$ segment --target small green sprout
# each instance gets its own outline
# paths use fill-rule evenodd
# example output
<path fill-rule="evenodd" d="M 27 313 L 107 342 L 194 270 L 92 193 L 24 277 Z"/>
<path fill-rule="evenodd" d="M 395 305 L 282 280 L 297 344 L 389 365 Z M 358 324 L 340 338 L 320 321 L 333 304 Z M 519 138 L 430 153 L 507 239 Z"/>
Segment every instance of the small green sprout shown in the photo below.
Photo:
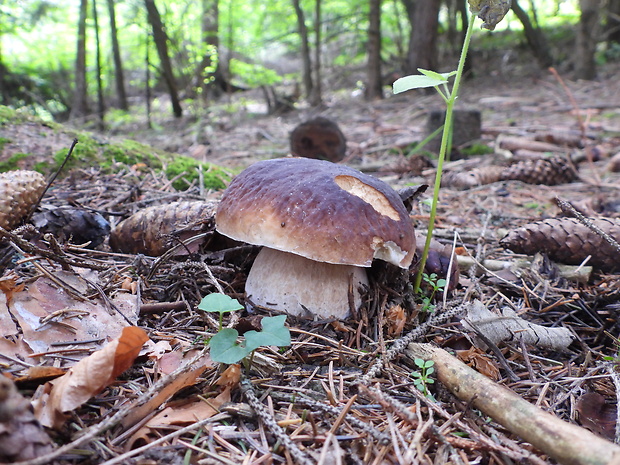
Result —
<path fill-rule="evenodd" d="M 261 322 L 263 331 L 249 331 L 244 334 L 244 338 L 241 342 L 237 342 L 239 336 L 238 331 L 232 328 L 222 328 L 223 313 L 239 310 L 244 308 L 237 300 L 223 294 L 213 293 L 204 297 L 198 306 L 201 310 L 209 312 L 218 312 L 220 316 L 219 324 L 220 330 L 209 340 L 211 359 L 217 362 L 228 364 L 237 363 L 249 355 L 260 346 L 275 346 L 282 347 L 291 345 L 290 331 L 284 325 L 287 315 L 280 315 L 272 317 L 264 317 Z"/>
<path fill-rule="evenodd" d="M 422 301 L 422 306 L 421 311 L 425 312 L 434 310 L 435 306 L 432 302 L 436 294 L 443 291 L 448 281 L 442 278 L 438 279 L 435 273 L 428 274 L 424 273 L 422 277 L 425 283 L 427 283 L 430 287 L 430 291 L 431 291 L 429 295 L 424 295 L 421 290 L 417 291 L 420 293 Z"/>
<path fill-rule="evenodd" d="M 436 370 L 432 367 L 434 366 L 434 361 L 417 358 L 414 361 L 415 365 L 419 367 L 421 370 L 412 373 L 414 380 L 414 385 L 427 397 L 434 400 L 432 395 L 428 389 L 428 385 L 434 383 L 434 380 L 429 376 Z"/>

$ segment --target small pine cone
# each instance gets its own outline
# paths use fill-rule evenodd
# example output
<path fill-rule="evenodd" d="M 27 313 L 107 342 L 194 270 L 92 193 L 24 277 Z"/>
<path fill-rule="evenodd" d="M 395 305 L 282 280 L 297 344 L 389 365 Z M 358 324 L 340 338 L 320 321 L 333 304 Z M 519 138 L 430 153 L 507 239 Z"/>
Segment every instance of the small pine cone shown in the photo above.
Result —
<path fill-rule="evenodd" d="M 571 182 L 578 179 L 577 172 L 569 160 L 562 156 L 555 156 L 550 158 L 543 158 L 532 160 L 527 160 L 516 163 L 509 167 L 505 168 L 501 176 L 501 180 L 518 180 L 530 184 L 558 185 Z"/>
<path fill-rule="evenodd" d="M 0 227 L 6 229 L 10 229 L 18 225 L 23 218 L 28 214 L 45 188 L 46 184 L 45 178 L 40 173 L 33 171 L 19 170 L 0 173 Z"/>
<path fill-rule="evenodd" d="M 213 228 L 214 222 L 214 217 L 217 206 L 217 202 L 197 201 L 186 201 L 145 208 L 118 224 L 110 233 L 109 244 L 113 251 L 122 253 L 141 254 L 152 256 L 160 256 L 177 243 L 171 238 L 174 236 L 181 240 L 192 237 L 206 229 Z"/>
<path fill-rule="evenodd" d="M 574 218 L 557 218 L 532 223 L 512 231 L 500 240 L 500 245 L 517 253 L 532 255 L 538 252 L 546 253 L 552 261 L 572 265 L 578 265 L 590 255 L 591 257 L 587 264 L 596 267 L 602 271 L 610 271 L 620 268 L 620 253 L 603 238 Z M 591 218 L 590 221 L 601 230 L 616 240 L 620 239 L 620 220 L 605 218 Z"/>
<path fill-rule="evenodd" d="M 451 171 L 444 174 L 442 178 L 442 186 L 460 189 L 467 189 L 478 186 L 492 183 L 500 180 L 504 169 L 503 167 L 493 166 L 483 166 L 485 167 L 475 168 L 469 171 L 463 172 Z"/>

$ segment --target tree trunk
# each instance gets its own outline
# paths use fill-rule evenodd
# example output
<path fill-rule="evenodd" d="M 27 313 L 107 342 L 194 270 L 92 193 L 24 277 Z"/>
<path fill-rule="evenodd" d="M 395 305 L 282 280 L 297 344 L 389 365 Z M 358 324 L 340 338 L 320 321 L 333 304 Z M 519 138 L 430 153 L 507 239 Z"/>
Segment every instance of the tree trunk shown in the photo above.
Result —
<path fill-rule="evenodd" d="M 202 15 L 201 28 L 202 42 L 201 47 L 203 55 L 198 72 L 203 99 L 206 100 L 219 97 L 225 88 L 225 79 L 222 73 L 222 68 L 219 63 L 219 24 L 219 0 L 202 0 Z"/>
<path fill-rule="evenodd" d="M 605 37 L 608 42 L 615 43 L 620 43 L 620 0 L 608 0 L 607 5 L 606 12 Z"/>
<path fill-rule="evenodd" d="M 101 60 L 100 45 L 99 26 L 97 10 L 97 4 L 96 0 L 92 0 L 93 14 L 93 20 L 95 35 L 96 66 L 97 98 L 98 129 L 103 132 L 104 128 L 105 108 L 104 102 L 102 81 L 101 77 L 102 75 Z"/>
<path fill-rule="evenodd" d="M 584 79 L 588 80 L 596 77 L 595 54 L 598 36 L 599 18 L 599 10 L 602 6 L 602 0 L 580 0 L 581 16 L 577 31 L 575 57 L 575 77 L 578 79 Z"/>
<path fill-rule="evenodd" d="M 312 67 L 307 28 L 305 22 L 305 17 L 299 0 L 292 0 L 297 17 L 298 25 L 298 32 L 300 36 L 301 42 L 302 68 L 302 81 L 304 86 L 305 96 L 309 99 L 313 91 Z"/>
<path fill-rule="evenodd" d="M 381 69 L 381 0 L 370 0 L 369 17 L 368 42 L 368 69 L 366 95 L 365 96 L 367 100 L 379 99 L 383 98 Z"/>
<path fill-rule="evenodd" d="M 417 68 L 433 70 L 437 68 L 438 59 L 437 52 L 438 20 L 438 16 L 441 0 L 402 0 L 406 9 L 411 28 L 405 71 L 410 74 L 417 74 Z"/>
<path fill-rule="evenodd" d="M 75 68 L 75 87 L 70 114 L 70 118 L 82 118 L 88 113 L 87 92 L 86 69 L 86 23 L 88 7 L 88 0 L 81 0 L 80 3 L 76 57 Z"/>
<path fill-rule="evenodd" d="M 539 27 L 533 25 L 527 13 L 520 6 L 517 0 L 512 0 L 512 10 L 523 25 L 526 40 L 538 62 L 543 68 L 547 68 L 553 64 L 553 60 L 549 52 L 549 48 L 545 36 Z"/>
<path fill-rule="evenodd" d="M 314 77 L 312 93 L 309 99 L 309 103 L 313 106 L 320 106 L 322 102 L 321 73 L 321 0 L 315 0 L 315 46 L 314 69 Z"/>
<path fill-rule="evenodd" d="M 118 108 L 125 111 L 129 109 L 126 93 L 123 69 L 116 24 L 115 9 L 114 0 L 107 0 L 108 12 L 110 24 L 110 34 L 112 47 L 115 75 L 116 95 L 117 99 L 116 103 Z"/>
<path fill-rule="evenodd" d="M 173 109 L 174 116 L 178 118 L 182 116 L 182 110 L 175 81 L 171 63 L 169 58 L 167 42 L 168 38 L 163 25 L 160 14 L 155 4 L 154 0 L 144 0 L 148 16 L 148 20 L 152 27 L 154 40 L 160 61 L 161 71 L 163 77 L 167 85 Z"/>

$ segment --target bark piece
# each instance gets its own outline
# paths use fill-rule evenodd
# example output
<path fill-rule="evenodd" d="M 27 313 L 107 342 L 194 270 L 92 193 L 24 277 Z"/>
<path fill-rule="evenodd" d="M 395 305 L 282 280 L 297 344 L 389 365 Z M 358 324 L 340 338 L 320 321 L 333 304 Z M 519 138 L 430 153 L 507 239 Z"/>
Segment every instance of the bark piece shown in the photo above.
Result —
<path fill-rule="evenodd" d="M 442 186 L 451 187 L 459 189 L 467 189 L 478 186 L 492 183 L 501 180 L 504 168 L 499 166 L 484 166 L 486 167 L 475 168 L 465 172 L 452 171 L 444 173 L 442 180 Z"/>
<path fill-rule="evenodd" d="M 511 308 L 504 308 L 501 315 L 496 314 L 487 309 L 480 301 L 477 300 L 467 305 L 467 316 L 461 322 L 465 328 L 479 332 L 495 344 L 505 341 L 522 340 L 528 344 L 555 350 L 565 350 L 573 341 L 573 336 L 568 329 L 561 327 L 550 328 L 529 322 L 519 317 Z"/>
<path fill-rule="evenodd" d="M 33 214 L 32 221 L 39 231 L 46 233 L 51 233 L 63 242 L 70 241 L 76 244 L 84 244 L 90 242 L 89 248 L 94 248 L 103 243 L 105 238 L 110 232 L 110 223 L 98 213 L 78 208 L 69 207 L 67 208 L 56 208 Z"/>
<path fill-rule="evenodd" d="M 336 162 L 340 161 L 345 158 L 346 150 L 346 138 L 338 126 L 334 121 L 323 117 L 317 117 L 300 124 L 295 128 L 291 134 L 290 139 L 291 153 L 294 155 L 309 158 L 321 159 Z"/>
<path fill-rule="evenodd" d="M 611 271 L 618 268 L 620 257 L 617 251 L 607 241 L 574 218 L 558 218 L 556 219 L 548 219 L 528 224 L 512 231 L 500 240 L 500 245 L 517 253 L 532 255 L 536 253 L 546 253 L 551 260 L 570 265 L 580 265 L 588 256 L 592 256 L 587 264 L 604 271 Z M 620 220 L 608 218 L 590 218 L 591 223 L 613 238 L 620 239 Z"/>
<path fill-rule="evenodd" d="M 534 160 L 527 160 L 513 164 L 502 172 L 501 180 L 518 180 L 530 184 L 557 185 L 572 182 L 578 178 L 577 172 L 569 160 L 562 156 L 555 156 L 550 158 L 542 158 Z"/>
<path fill-rule="evenodd" d="M 45 178 L 39 172 L 24 170 L 18 170 L 0 173 L 0 227 L 6 229 L 10 229 L 19 224 L 20 222 L 31 210 L 46 186 Z"/>
<path fill-rule="evenodd" d="M 110 235 L 110 247 L 117 252 L 133 254 L 145 254 L 151 256 L 158 256 L 163 254 L 172 246 L 176 244 L 173 237 L 184 240 L 194 236 L 206 229 L 213 227 L 216 202 L 200 201 L 187 201 L 183 202 L 175 202 L 170 204 L 150 207 L 140 211 L 118 224 L 112 231 Z"/>
<path fill-rule="evenodd" d="M 428 344 L 412 343 L 404 354 L 413 360 L 417 358 L 433 361 L 438 380 L 454 394 L 473 409 L 478 409 L 563 465 L 575 465 L 616 464 L 620 463 L 620 447 L 576 425 L 568 423 L 526 401 L 512 391 L 496 383 L 464 364 L 444 350 Z"/>

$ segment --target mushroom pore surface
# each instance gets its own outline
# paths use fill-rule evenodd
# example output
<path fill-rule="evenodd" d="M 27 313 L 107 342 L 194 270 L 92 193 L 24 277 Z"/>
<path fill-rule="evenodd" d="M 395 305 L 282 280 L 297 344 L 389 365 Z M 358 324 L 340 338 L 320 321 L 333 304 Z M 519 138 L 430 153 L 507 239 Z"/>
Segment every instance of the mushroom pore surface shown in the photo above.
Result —
<path fill-rule="evenodd" d="M 233 180 L 223 195 L 216 214 L 216 227 L 220 233 L 237 240 L 299 255 L 314 260 L 335 264 L 343 264 L 369 267 L 375 257 L 405 268 L 411 264 L 415 250 L 415 235 L 413 225 L 399 195 L 383 181 L 348 167 L 325 161 L 301 158 L 283 158 L 258 162 L 246 169 Z"/>

